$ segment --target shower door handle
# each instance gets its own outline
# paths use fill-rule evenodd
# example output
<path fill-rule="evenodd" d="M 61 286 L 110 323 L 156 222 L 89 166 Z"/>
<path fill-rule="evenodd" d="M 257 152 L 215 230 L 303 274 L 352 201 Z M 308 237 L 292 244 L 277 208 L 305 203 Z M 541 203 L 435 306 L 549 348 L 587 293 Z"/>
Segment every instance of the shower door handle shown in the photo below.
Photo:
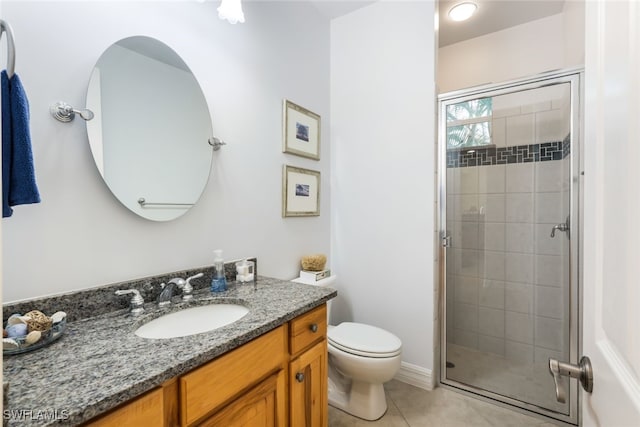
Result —
<path fill-rule="evenodd" d="M 549 357 L 549 371 L 553 377 L 555 385 L 556 398 L 559 403 L 566 403 L 566 391 L 561 381 L 561 376 L 567 376 L 571 378 L 575 378 L 579 380 L 584 390 L 590 393 L 593 391 L 593 372 L 590 360 L 587 356 L 583 356 L 580 360 L 579 364 L 565 363 Z"/>

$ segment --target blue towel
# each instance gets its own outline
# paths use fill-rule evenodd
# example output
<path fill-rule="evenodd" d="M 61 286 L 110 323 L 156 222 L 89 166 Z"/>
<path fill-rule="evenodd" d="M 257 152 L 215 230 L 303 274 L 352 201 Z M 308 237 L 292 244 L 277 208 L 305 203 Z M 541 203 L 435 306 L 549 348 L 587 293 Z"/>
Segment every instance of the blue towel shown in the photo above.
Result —
<path fill-rule="evenodd" d="M 29 107 L 27 97 L 19 77 L 15 74 L 9 79 L 6 71 L 2 71 L 0 76 L 2 93 L 2 181 L 3 203 L 3 217 L 10 217 L 13 212 L 12 206 L 24 204 L 39 203 L 40 197 L 36 183 L 29 126 Z"/>

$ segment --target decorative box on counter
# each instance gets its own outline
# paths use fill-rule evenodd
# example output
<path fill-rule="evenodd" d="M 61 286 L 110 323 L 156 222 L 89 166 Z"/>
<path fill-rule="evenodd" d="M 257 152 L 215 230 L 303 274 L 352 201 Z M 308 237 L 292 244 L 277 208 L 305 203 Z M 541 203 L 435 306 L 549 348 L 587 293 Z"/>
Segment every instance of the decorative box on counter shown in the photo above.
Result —
<path fill-rule="evenodd" d="M 300 273 L 300 278 L 305 280 L 308 281 L 318 281 L 327 278 L 331 276 L 331 272 L 330 268 L 325 270 L 317 271 L 311 271 L 301 270 Z"/>

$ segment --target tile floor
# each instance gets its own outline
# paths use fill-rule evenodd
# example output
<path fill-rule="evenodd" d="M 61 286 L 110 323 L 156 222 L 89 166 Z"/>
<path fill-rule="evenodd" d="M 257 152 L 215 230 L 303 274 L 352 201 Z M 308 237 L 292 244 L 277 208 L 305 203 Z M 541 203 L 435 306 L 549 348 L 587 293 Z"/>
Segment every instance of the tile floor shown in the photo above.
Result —
<path fill-rule="evenodd" d="M 556 401 L 554 381 L 548 370 L 547 355 L 536 361 L 515 361 L 494 354 L 488 353 L 449 343 L 447 347 L 447 361 L 454 363 L 455 367 L 447 370 L 447 377 L 452 380 L 471 385 L 480 389 L 489 390 L 499 394 L 530 403 L 561 413 L 568 410 L 569 404 L 561 404 Z M 567 378 L 562 378 L 563 384 L 567 391 L 570 385 Z M 559 359 L 565 361 L 566 357 L 553 355 Z"/>
<path fill-rule="evenodd" d="M 379 420 L 372 422 L 365 421 L 349 415 L 333 407 L 329 407 L 329 427 L 511 427 L 556 427 L 556 425 L 537 418 L 528 416 L 503 408 L 439 387 L 432 391 L 427 391 L 398 381 L 393 380 L 385 385 L 388 407 L 387 413 Z"/>

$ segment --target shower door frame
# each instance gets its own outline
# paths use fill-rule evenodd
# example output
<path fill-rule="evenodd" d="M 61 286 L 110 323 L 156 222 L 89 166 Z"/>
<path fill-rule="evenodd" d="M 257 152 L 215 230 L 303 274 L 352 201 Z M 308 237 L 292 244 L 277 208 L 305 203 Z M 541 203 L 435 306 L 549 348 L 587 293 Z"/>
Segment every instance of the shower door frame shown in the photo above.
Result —
<path fill-rule="evenodd" d="M 570 297 L 568 318 L 569 328 L 569 359 L 564 362 L 578 363 L 582 348 L 581 336 L 582 326 L 581 300 L 582 296 L 582 256 L 580 248 L 583 234 L 581 216 L 582 208 L 582 192 L 580 176 L 583 172 L 581 155 L 582 143 L 582 133 L 584 68 L 572 68 L 539 74 L 531 77 L 498 84 L 491 84 L 445 93 L 438 96 L 438 147 L 438 227 L 440 240 L 439 249 L 439 295 L 440 333 L 439 370 L 438 381 L 441 386 L 502 406 L 525 413 L 564 422 L 570 425 L 581 425 L 580 408 L 581 404 L 577 381 L 571 380 L 568 392 L 569 396 L 569 414 L 560 413 L 526 402 L 446 378 L 447 328 L 446 313 L 447 289 L 446 284 L 447 258 L 445 241 L 447 237 L 447 181 L 446 112 L 447 105 L 467 101 L 489 95 L 496 96 L 563 83 L 570 83 L 570 116 L 571 120 L 570 129 L 570 214 L 571 234 L 569 254 L 570 271 L 569 276 L 569 293 Z"/>

